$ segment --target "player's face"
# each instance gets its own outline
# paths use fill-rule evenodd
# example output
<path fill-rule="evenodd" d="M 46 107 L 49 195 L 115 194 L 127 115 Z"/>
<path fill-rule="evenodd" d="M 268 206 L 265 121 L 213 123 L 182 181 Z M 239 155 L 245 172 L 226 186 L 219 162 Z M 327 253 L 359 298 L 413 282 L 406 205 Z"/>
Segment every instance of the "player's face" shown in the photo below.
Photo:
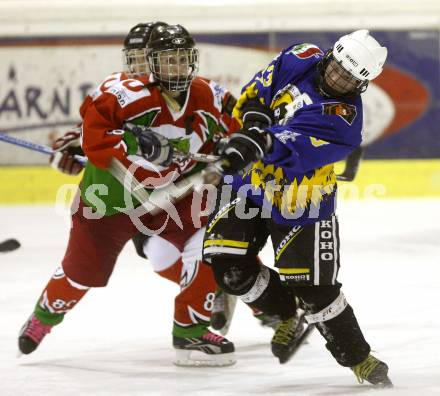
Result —
<path fill-rule="evenodd" d="M 354 91 L 362 82 L 354 77 L 353 77 L 351 73 L 346 70 L 333 58 L 329 63 L 325 71 L 324 75 L 325 83 L 334 91 L 339 94 L 346 94 Z"/>
<path fill-rule="evenodd" d="M 128 69 L 129 73 L 134 75 L 139 76 L 147 75 L 149 72 L 149 68 L 146 54 L 146 50 L 130 50 L 126 52 L 125 56 L 126 68 Z"/>
<path fill-rule="evenodd" d="M 195 48 L 189 48 L 187 49 L 178 49 L 164 50 L 152 52 L 149 57 L 150 69 L 154 76 L 166 90 L 180 92 L 187 90 L 196 74 L 198 67 L 198 50 Z"/>
<path fill-rule="evenodd" d="M 191 58 L 192 56 L 192 50 L 188 49 L 177 49 L 179 50 L 162 51 L 158 55 L 157 63 L 159 67 L 159 74 L 164 81 L 173 80 L 179 78 L 187 78 L 192 72 L 192 68 L 193 62 Z"/>

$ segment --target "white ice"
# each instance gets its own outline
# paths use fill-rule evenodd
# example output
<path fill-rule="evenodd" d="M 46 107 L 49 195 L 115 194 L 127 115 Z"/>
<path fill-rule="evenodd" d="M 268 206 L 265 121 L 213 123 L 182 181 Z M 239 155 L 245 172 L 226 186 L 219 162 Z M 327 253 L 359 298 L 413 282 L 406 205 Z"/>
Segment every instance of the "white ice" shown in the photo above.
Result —
<path fill-rule="evenodd" d="M 377 390 L 366 384 L 358 384 L 350 370 L 337 365 L 325 348 L 323 340 L 316 331 L 289 363 L 281 366 L 271 354 L 269 346 L 271 330 L 262 328 L 240 302 L 228 337 L 235 342 L 238 361 L 235 366 L 224 368 L 180 368 L 172 365 L 173 351 L 171 341 L 173 299 L 178 287 L 154 274 L 146 261 L 137 257 L 130 244 L 123 251 L 108 287 L 92 290 L 51 334 L 34 354 L 17 359 L 17 333 L 31 312 L 39 294 L 62 257 L 68 234 L 68 224 L 48 206 L 0 207 L 0 241 L 14 236 L 21 241 L 23 248 L 0 256 L 0 395 L 193 395 L 364 395 L 392 395 L 425 396 L 440 395 L 440 260 L 440 200 L 341 201 L 338 209 L 341 228 L 341 269 L 340 276 L 345 294 L 354 309 L 366 337 L 378 357 L 389 364 L 391 378 L 396 386 L 392 389 Z M 265 261 L 270 263 L 271 253 L 267 248 L 264 252 Z"/>

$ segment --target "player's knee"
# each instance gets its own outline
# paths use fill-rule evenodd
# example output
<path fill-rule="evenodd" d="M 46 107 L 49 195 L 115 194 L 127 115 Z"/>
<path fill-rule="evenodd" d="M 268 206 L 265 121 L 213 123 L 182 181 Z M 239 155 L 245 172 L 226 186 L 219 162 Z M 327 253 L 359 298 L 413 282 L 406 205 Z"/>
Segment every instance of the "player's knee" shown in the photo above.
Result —
<path fill-rule="evenodd" d="M 317 312 L 323 309 L 331 304 L 339 296 L 340 292 L 340 285 L 326 285 L 324 286 L 307 286 L 295 287 L 295 291 L 296 295 L 300 298 L 311 312 Z"/>
<path fill-rule="evenodd" d="M 217 284 L 226 292 L 230 294 L 239 296 L 247 293 L 254 284 L 259 274 L 259 265 L 254 265 L 255 261 L 240 257 L 231 257 L 227 258 L 223 257 L 212 257 L 211 264 Z"/>

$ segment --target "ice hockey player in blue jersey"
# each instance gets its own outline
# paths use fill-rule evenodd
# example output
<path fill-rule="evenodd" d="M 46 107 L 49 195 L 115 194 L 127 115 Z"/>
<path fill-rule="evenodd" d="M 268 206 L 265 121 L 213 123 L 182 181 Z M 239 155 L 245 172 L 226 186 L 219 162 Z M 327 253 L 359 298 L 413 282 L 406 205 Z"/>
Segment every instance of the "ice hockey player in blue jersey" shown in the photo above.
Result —
<path fill-rule="evenodd" d="M 283 319 L 277 328 L 272 343 L 272 352 L 283 364 L 295 353 L 298 342 L 297 308 L 293 295 L 299 296 L 309 327 L 314 325 L 325 339 L 327 348 L 340 365 L 351 368 L 360 382 L 366 381 L 379 386 L 391 386 L 387 365 L 370 354 L 370 346 L 365 340 L 352 309 L 341 290 L 341 285 L 337 280 L 339 265 L 339 246 L 338 221 L 335 212 L 337 186 L 333 163 L 343 159 L 361 144 L 363 113 L 361 95 L 367 88 L 369 82 L 381 73 L 387 54 L 387 48 L 383 47 L 364 29 L 341 37 L 327 52 L 312 44 L 296 44 L 285 49 L 263 70 L 257 73 L 243 89 L 234 111 L 243 126 L 230 137 L 221 154 L 224 177 L 218 191 L 216 206 L 208 222 L 204 243 L 204 258 L 211 264 L 218 283 L 227 293 L 238 296 L 246 303 L 251 304 L 268 315 L 278 315 Z M 280 273 L 259 263 L 256 257 L 270 235 L 273 244 L 275 265 Z"/>

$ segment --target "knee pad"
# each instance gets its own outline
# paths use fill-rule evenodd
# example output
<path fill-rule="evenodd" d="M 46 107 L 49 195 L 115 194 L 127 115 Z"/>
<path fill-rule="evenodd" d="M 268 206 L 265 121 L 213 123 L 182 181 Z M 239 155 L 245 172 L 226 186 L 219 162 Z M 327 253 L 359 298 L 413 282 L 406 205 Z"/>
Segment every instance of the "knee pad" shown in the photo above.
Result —
<path fill-rule="evenodd" d="M 315 313 L 320 311 L 328 306 L 337 299 L 340 293 L 340 285 L 330 285 L 326 286 L 300 286 L 294 287 L 295 294 L 300 298 L 308 312 Z"/>
<path fill-rule="evenodd" d="M 348 305 L 347 301 L 343 293 L 341 291 L 336 299 L 332 301 L 329 305 L 325 307 L 321 310 L 315 313 L 308 313 L 305 317 L 309 324 L 320 324 L 324 322 L 330 321 L 332 319 L 336 318 L 345 311 Z"/>
<path fill-rule="evenodd" d="M 261 264 L 256 257 L 247 257 L 249 258 L 225 259 L 214 259 L 212 265 L 216 280 L 219 286 L 229 294 L 236 295 L 244 302 L 268 315 L 279 315 L 283 320 L 289 318 L 295 314 L 296 310 L 295 296 L 288 288 L 282 285 L 277 272 Z"/>
<path fill-rule="evenodd" d="M 242 295 L 247 293 L 251 289 L 255 282 L 260 271 L 260 267 L 255 258 L 244 258 L 240 257 L 224 258 L 219 258 L 213 257 L 211 264 L 217 284 L 227 293 L 233 295 Z"/>

